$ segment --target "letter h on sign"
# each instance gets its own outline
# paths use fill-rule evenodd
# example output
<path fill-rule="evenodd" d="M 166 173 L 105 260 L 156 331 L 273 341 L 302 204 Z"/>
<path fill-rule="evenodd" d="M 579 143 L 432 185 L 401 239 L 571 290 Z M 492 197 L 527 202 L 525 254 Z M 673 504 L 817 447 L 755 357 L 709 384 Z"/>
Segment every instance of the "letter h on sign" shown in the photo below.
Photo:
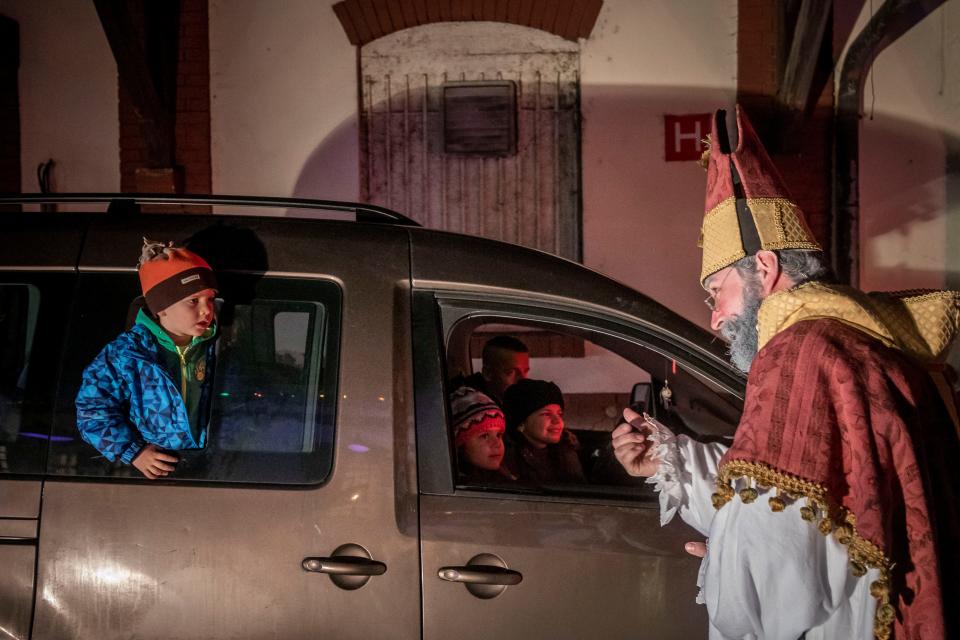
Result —
<path fill-rule="evenodd" d="M 665 135 L 665 161 L 679 161 L 698 160 L 706 147 L 702 141 L 710 131 L 710 122 L 711 114 L 664 115 Z"/>

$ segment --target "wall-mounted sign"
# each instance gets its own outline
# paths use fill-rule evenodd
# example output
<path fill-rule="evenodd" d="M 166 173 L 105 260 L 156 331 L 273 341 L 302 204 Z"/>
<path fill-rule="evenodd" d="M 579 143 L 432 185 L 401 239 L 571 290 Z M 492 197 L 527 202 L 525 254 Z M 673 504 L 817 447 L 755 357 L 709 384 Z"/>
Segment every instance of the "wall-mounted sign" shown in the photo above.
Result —
<path fill-rule="evenodd" d="M 665 161 L 680 161 L 699 160 L 706 147 L 704 140 L 711 129 L 711 114 L 706 113 L 702 114 L 664 115 L 665 137 Z"/>

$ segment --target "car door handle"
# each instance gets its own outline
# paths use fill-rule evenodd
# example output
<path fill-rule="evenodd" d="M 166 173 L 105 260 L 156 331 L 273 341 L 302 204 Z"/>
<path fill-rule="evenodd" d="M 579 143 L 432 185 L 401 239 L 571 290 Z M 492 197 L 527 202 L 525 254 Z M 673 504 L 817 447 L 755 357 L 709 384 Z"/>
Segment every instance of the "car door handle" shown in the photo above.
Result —
<path fill-rule="evenodd" d="M 472 565 L 468 566 L 442 567 L 438 570 L 438 577 L 446 581 L 471 584 L 509 586 L 519 584 L 522 580 L 522 574 L 514 570 L 493 566 Z"/>
<path fill-rule="evenodd" d="M 386 565 L 382 562 L 363 558 L 343 556 L 335 557 L 305 557 L 302 563 L 303 569 L 309 572 L 315 572 L 341 576 L 376 576 L 383 575 L 387 569 Z"/>

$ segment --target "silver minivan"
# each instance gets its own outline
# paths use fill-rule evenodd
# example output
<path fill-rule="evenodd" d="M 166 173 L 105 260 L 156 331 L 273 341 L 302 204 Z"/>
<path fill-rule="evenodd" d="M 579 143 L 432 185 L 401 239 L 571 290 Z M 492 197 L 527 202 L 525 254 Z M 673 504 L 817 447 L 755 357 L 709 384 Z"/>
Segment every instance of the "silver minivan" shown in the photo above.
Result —
<path fill-rule="evenodd" d="M 623 406 L 636 402 L 676 431 L 700 438 L 730 438 L 739 419 L 745 382 L 708 333 L 637 292 L 573 262 L 509 244 L 420 228 L 401 215 L 366 205 L 265 199 L 66 196 L 0 199 L 0 206 L 25 210 L 0 216 L 0 631 L 3 638 L 177 638 L 498 638 L 706 638 L 706 613 L 695 601 L 698 561 L 682 550 L 694 534 L 679 521 L 660 527 L 657 495 L 643 482 L 626 476 L 611 455 L 610 436 Z M 105 344 L 131 323 L 141 303 L 135 261 L 142 237 L 183 242 L 211 263 L 220 281 L 219 335 L 206 449 L 181 452 L 176 472 L 166 480 L 147 481 L 129 466 L 111 463 L 78 437 L 74 403 L 83 369 Z M 531 377 L 555 381 L 565 394 L 567 429 L 575 434 L 586 481 L 551 485 L 467 483 L 459 472 L 448 419 L 451 379 L 477 370 L 483 342 L 496 334 L 517 337 L 530 347 Z M 247 215 L 250 207 L 279 207 L 281 216 Z M 60 213 L 30 212 L 54 200 Z M 323 209 L 349 219 L 315 220 Z"/>

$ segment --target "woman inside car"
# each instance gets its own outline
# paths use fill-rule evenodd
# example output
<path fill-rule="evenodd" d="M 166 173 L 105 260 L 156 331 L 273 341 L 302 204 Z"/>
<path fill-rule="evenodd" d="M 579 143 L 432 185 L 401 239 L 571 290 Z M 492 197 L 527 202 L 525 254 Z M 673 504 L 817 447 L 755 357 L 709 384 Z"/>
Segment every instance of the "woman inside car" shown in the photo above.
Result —
<path fill-rule="evenodd" d="M 566 430 L 563 417 L 564 399 L 558 386 L 550 381 L 523 379 L 508 388 L 503 396 L 507 428 L 510 436 L 505 464 L 522 482 L 534 484 L 583 483 L 586 479 L 578 455 L 579 446 L 574 436 Z"/>

